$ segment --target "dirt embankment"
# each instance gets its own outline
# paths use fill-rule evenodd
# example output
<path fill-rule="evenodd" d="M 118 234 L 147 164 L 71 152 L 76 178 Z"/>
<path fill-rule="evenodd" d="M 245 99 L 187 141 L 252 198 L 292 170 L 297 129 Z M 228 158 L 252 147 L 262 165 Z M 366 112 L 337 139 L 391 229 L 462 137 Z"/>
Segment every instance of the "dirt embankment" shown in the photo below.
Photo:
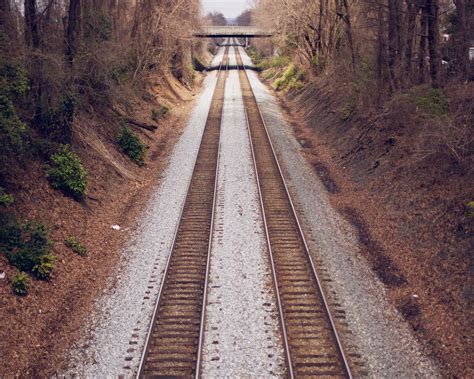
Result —
<path fill-rule="evenodd" d="M 120 248 L 127 239 L 137 216 L 149 197 L 167 163 L 167 157 L 183 128 L 195 94 L 192 90 L 185 88 L 172 77 L 150 77 L 149 90 L 142 94 L 130 93 L 127 97 L 128 110 L 135 119 L 152 125 L 152 109 L 157 109 L 164 104 L 170 107 L 171 111 L 157 121 L 158 127 L 156 131 L 149 131 L 129 125 L 149 147 L 144 167 L 140 167 L 119 151 L 116 141 L 120 121 L 112 114 L 100 115 L 83 112 L 77 116 L 74 124 L 72 148 L 79 156 L 88 172 L 88 197 L 79 203 L 51 188 L 45 177 L 44 163 L 33 159 L 12 171 L 9 190 L 15 197 L 14 211 L 21 220 L 38 220 L 48 225 L 50 238 L 53 243 L 52 251 L 56 258 L 53 280 L 46 282 L 31 279 L 31 289 L 26 297 L 13 296 L 9 281 L 17 272 L 7 262 L 4 256 L 0 254 L 0 272 L 6 271 L 6 279 L 0 280 L 0 317 L 2 326 L 0 330 L 0 377 L 20 376 L 48 376 L 65 365 L 65 349 L 77 338 L 94 301 L 110 280 L 114 278 L 114 270 L 120 258 Z M 68 236 L 75 236 L 88 248 L 88 257 L 81 257 L 65 246 L 64 241 Z M 119 225 L 121 230 L 114 230 L 111 225 Z"/>
<path fill-rule="evenodd" d="M 279 93 L 282 105 L 288 110 L 295 133 L 307 156 L 330 194 L 333 203 L 354 227 L 359 239 L 361 251 L 387 288 L 390 298 L 443 367 L 447 376 L 468 377 L 473 375 L 473 368 L 468 364 L 472 357 L 472 344 L 470 340 L 472 325 L 470 318 L 474 297 L 472 260 L 474 219 L 467 203 L 473 200 L 472 186 L 474 182 L 472 140 L 474 117 L 473 83 L 454 86 L 446 89 L 450 117 L 430 117 L 424 106 L 435 112 L 439 110 L 423 97 L 425 89 L 396 96 L 381 109 L 372 112 L 352 106 L 344 85 L 335 89 L 330 82 L 317 82 L 298 91 L 292 90 L 285 94 Z M 461 145 L 470 140 L 471 146 Z M 453 152 L 453 146 L 460 155 Z"/>

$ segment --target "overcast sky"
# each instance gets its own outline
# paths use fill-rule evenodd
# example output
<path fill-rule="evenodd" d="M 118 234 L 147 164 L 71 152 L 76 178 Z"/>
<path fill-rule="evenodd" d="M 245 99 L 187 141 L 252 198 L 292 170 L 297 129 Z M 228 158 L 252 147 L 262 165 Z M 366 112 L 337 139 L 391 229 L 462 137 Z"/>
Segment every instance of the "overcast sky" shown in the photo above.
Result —
<path fill-rule="evenodd" d="M 211 12 L 219 12 L 223 13 L 226 18 L 235 18 L 242 13 L 245 9 L 249 8 L 249 0 L 202 0 L 204 14 Z"/>

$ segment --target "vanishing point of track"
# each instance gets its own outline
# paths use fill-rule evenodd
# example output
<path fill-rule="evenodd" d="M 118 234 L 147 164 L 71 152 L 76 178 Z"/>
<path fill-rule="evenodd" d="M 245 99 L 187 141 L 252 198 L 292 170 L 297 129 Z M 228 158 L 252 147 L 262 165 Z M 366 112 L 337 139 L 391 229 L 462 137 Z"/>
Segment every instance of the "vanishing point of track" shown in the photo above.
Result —
<path fill-rule="evenodd" d="M 352 377 L 350 369 L 327 302 L 278 161 L 265 124 L 240 55 L 236 48 L 239 75 L 245 109 L 254 165 L 272 272 L 289 377 Z M 199 377 L 200 372 L 210 254 L 213 229 L 219 154 L 219 143 L 225 84 L 229 60 L 227 47 L 218 74 L 217 82 L 204 132 L 171 253 L 169 257 L 138 373 L 138 377 Z"/>
<path fill-rule="evenodd" d="M 217 82 L 196 160 L 181 216 L 165 271 L 164 277 L 153 316 L 138 374 L 139 377 L 199 377 L 200 355 L 204 324 L 209 264 L 214 216 L 221 123 L 228 61 L 228 49 L 227 47 L 217 75 Z"/>
<path fill-rule="evenodd" d="M 285 349 L 289 377 L 352 377 L 350 369 L 330 310 L 309 250 L 266 126 L 253 91 L 245 68 L 239 53 L 237 57 L 241 87 L 244 101 L 260 200 L 268 247 Z"/>

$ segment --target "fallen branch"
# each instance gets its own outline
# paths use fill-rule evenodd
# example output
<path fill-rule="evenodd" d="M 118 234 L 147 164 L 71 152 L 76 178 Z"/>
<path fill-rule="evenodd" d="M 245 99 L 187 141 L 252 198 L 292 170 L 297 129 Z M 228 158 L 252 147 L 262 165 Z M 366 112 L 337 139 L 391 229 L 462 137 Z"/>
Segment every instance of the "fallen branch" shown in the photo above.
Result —
<path fill-rule="evenodd" d="M 127 122 L 135 126 L 151 131 L 155 131 L 158 127 L 156 125 L 146 124 L 148 123 L 143 123 L 133 119 L 126 117 Z"/>
<path fill-rule="evenodd" d="M 123 114 L 119 111 L 113 108 L 112 107 L 112 111 L 118 115 L 119 117 L 123 119 L 128 123 L 137 127 L 139 127 L 145 129 L 149 131 L 154 131 L 159 127 L 156 125 L 154 125 L 146 123 L 133 119 L 130 117 Z"/>

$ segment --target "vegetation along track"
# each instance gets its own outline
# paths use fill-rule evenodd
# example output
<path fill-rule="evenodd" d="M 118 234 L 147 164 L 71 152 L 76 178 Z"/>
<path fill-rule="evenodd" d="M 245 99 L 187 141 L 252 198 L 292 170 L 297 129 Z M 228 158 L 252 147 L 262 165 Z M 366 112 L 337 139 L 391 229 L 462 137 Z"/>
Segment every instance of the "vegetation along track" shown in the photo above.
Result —
<path fill-rule="evenodd" d="M 206 292 L 214 213 L 215 194 L 217 174 L 221 123 L 226 76 L 228 64 L 228 49 L 227 47 L 220 66 L 216 86 L 192 176 L 171 252 L 169 257 L 138 373 L 138 377 L 190 377 L 199 375 L 201 343 L 203 334 L 203 321 L 205 316 Z"/>
<path fill-rule="evenodd" d="M 240 80 L 247 117 L 254 162 L 262 209 L 273 276 L 280 316 L 280 322 L 285 346 L 289 377 L 353 377 L 343 349 L 327 302 L 293 205 L 264 121 L 254 94 L 246 71 L 239 53 L 237 53 Z"/>

